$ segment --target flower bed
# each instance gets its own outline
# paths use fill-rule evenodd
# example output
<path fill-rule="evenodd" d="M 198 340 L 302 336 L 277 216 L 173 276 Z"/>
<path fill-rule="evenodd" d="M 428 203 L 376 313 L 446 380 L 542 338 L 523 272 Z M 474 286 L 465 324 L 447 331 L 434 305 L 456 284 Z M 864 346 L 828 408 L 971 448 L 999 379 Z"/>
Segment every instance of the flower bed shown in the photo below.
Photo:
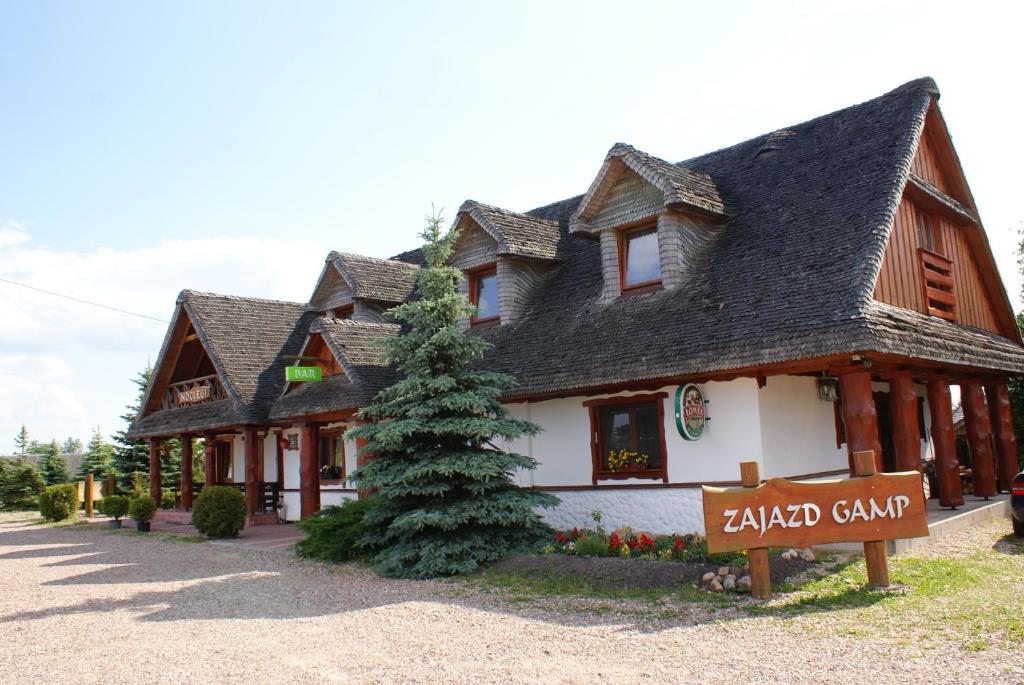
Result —
<path fill-rule="evenodd" d="M 565 531 L 556 531 L 553 540 L 542 549 L 545 554 L 561 554 L 585 557 L 615 557 L 648 561 L 712 563 L 717 564 L 744 564 L 746 553 L 740 552 L 726 554 L 708 555 L 705 538 L 695 534 L 655 535 L 640 531 L 634 531 L 627 526 L 608 533 L 601 524 L 601 513 L 595 510 L 591 515 L 595 524 L 593 528 L 575 528 Z"/>

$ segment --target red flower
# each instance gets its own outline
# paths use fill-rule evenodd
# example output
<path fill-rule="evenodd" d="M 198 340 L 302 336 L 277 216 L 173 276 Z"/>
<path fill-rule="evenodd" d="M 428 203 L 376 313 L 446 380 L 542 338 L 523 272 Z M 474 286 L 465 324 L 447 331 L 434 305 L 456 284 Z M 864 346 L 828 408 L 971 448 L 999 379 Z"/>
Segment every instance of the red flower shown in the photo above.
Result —
<path fill-rule="evenodd" d="M 614 552 L 618 550 L 622 543 L 617 533 L 612 533 L 612 534 L 609 540 L 609 550 Z"/>
<path fill-rule="evenodd" d="M 684 551 L 686 546 L 682 539 L 678 536 L 673 536 L 673 540 L 672 547 L 673 551 L 680 553 Z"/>
<path fill-rule="evenodd" d="M 555 536 L 555 540 L 557 544 L 565 544 L 568 540 L 567 536 L 561 531 L 557 531 Z"/>
<path fill-rule="evenodd" d="M 579 531 L 578 529 L 574 527 L 571 532 L 571 538 L 576 541 L 579 537 Z"/>

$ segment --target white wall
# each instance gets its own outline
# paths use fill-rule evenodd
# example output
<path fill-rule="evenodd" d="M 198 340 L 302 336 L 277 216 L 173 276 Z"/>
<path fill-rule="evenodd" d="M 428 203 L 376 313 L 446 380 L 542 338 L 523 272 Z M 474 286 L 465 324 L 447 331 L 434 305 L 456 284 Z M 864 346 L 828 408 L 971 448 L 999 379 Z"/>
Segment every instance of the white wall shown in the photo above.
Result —
<path fill-rule="evenodd" d="M 694 533 L 704 534 L 704 528 L 701 490 L 697 488 L 656 488 L 639 490 L 625 489 L 596 489 L 554 492 L 561 502 L 559 507 L 553 510 L 542 510 L 541 515 L 553 528 L 570 529 L 574 527 L 593 527 L 591 512 L 598 510 L 602 515 L 602 525 L 609 531 L 625 526 L 641 531 L 657 534 Z"/>
<path fill-rule="evenodd" d="M 285 449 L 283 454 L 284 468 L 284 491 L 282 495 L 286 518 L 291 521 L 299 520 L 301 511 L 301 499 L 299 491 L 301 481 L 300 472 L 299 449 L 291 450 Z M 320 494 L 321 507 L 339 504 L 346 499 L 357 498 L 357 493 L 353 491 L 351 483 L 346 480 L 337 484 L 321 483 Z M 354 441 L 345 440 L 345 460 L 346 474 L 350 474 L 357 466 L 357 451 Z M 292 434 L 297 437 L 297 443 L 301 448 L 301 431 L 297 429 L 285 429 L 284 434 L 285 438 Z M 325 425 L 324 429 L 347 428 L 351 427 L 351 423 L 337 422 Z"/>
<path fill-rule="evenodd" d="M 837 448 L 833 403 L 818 399 L 815 378 L 800 376 L 773 376 L 768 378 L 766 386 L 758 391 L 758 402 L 761 419 L 761 439 L 763 454 L 761 474 L 763 478 L 792 476 L 848 468 L 847 447 Z"/>

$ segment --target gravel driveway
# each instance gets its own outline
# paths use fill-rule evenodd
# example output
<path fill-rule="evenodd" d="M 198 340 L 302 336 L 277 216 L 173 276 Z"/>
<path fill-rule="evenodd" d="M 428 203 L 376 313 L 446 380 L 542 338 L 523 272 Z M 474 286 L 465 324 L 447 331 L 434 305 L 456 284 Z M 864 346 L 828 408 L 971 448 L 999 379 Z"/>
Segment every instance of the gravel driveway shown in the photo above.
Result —
<path fill-rule="evenodd" d="M 0 523 L 0 681 L 7 683 L 261 683 L 265 682 L 416 683 L 827 683 L 1020 683 L 1019 655 L 996 649 L 974 654 L 954 646 L 922 652 L 848 637 L 812 637 L 776 619 L 696 616 L 688 621 L 659 622 L 627 614 L 539 608 L 483 593 L 463 583 L 386 581 L 357 566 L 326 566 L 300 561 L 287 555 L 103 531 L 95 528 L 47 528 L 15 522 Z"/>

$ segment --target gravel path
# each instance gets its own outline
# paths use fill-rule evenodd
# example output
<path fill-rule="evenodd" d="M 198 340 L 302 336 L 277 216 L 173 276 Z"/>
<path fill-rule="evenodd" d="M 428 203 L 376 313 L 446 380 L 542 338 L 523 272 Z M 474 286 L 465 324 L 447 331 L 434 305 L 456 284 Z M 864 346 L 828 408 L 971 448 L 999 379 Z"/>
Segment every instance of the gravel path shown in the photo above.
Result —
<path fill-rule="evenodd" d="M 462 583 L 385 581 L 360 567 L 311 564 L 284 555 L 83 528 L 51 528 L 0 522 L 0 681 L 7 683 L 254 683 L 258 682 L 421 683 L 872 683 L 1024 683 L 1018 654 L 993 649 L 974 654 L 954 646 L 925 652 L 843 637 L 812 638 L 776 619 L 730 618 L 727 611 L 710 620 L 656 622 L 622 613 L 546 610 L 483 594 Z"/>

